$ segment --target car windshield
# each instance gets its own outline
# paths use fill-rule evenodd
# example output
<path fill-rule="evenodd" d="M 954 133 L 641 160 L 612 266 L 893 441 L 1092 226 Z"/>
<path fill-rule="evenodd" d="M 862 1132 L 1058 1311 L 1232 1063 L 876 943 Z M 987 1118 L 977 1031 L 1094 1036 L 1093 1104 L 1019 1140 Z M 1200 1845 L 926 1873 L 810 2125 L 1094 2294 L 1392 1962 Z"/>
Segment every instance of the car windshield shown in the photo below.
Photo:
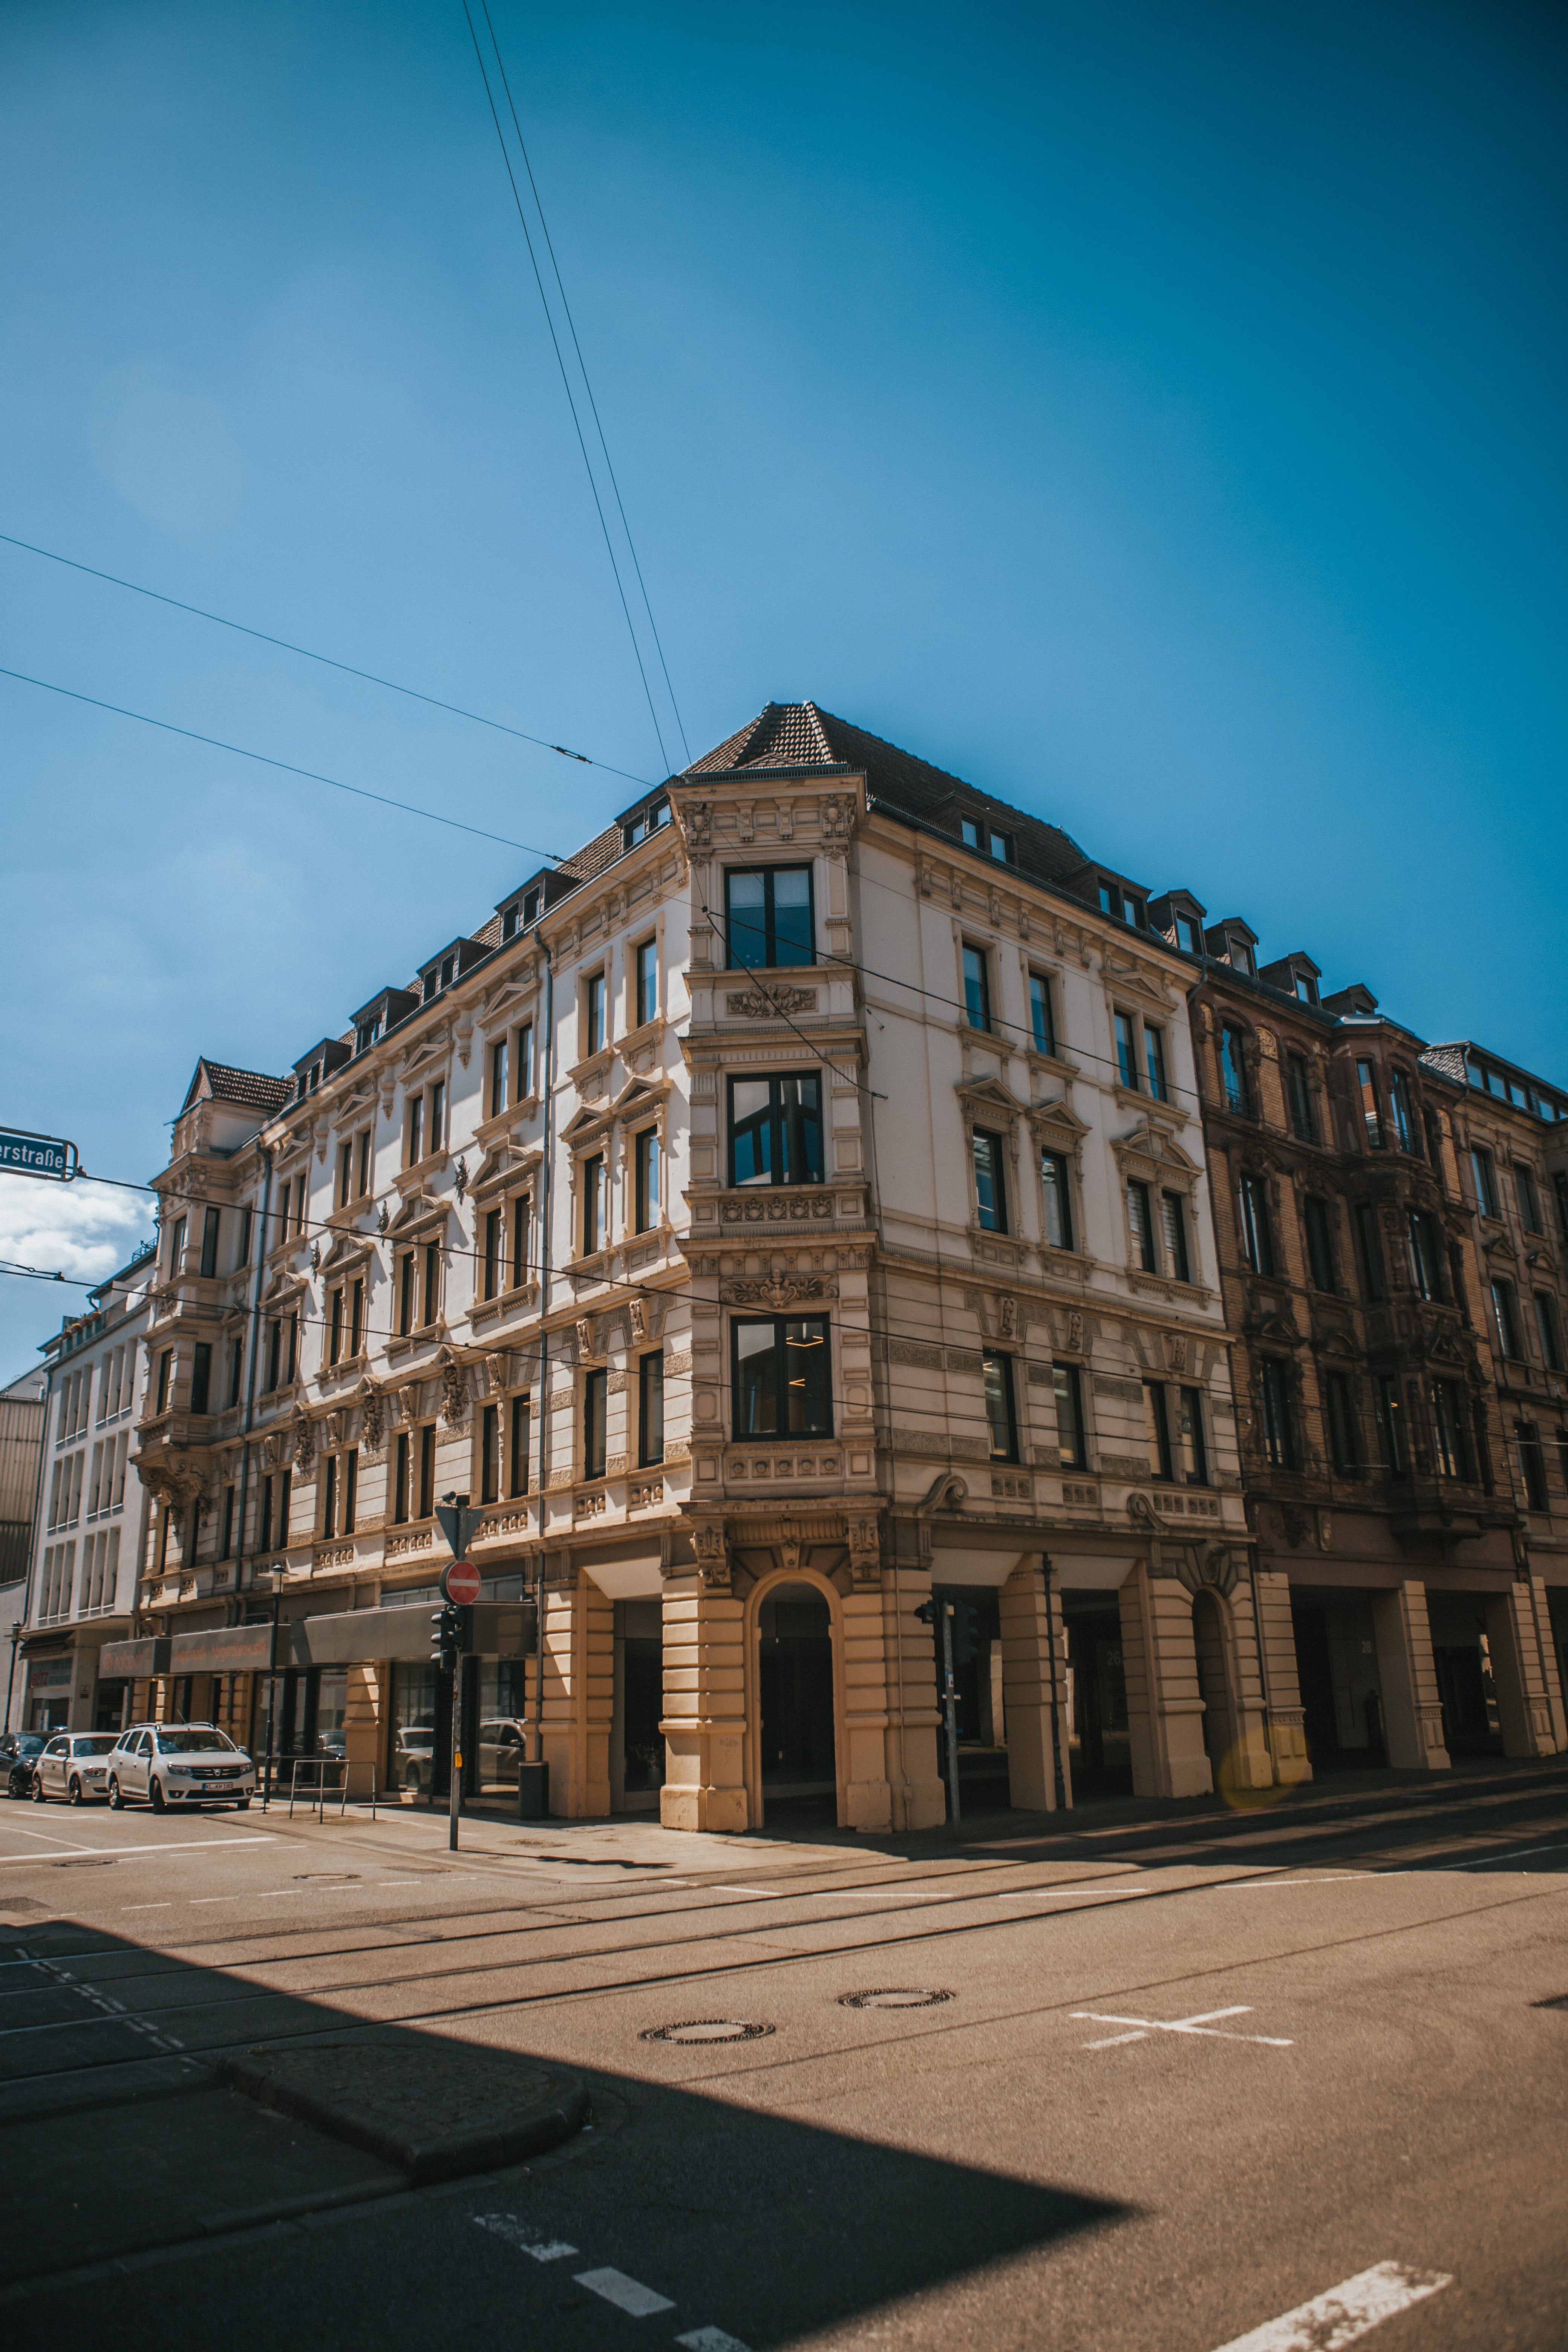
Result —
<path fill-rule="evenodd" d="M 25 1756 L 31 1756 L 41 1752 L 45 1743 L 42 1737 L 35 1735 L 23 1735 L 18 1738 L 16 1744 L 16 1753 Z"/>
<path fill-rule="evenodd" d="M 74 1744 L 74 1753 L 79 1756 L 99 1756 L 110 1754 L 117 1744 L 117 1735 L 104 1734 L 79 1738 Z"/>
<path fill-rule="evenodd" d="M 221 1750 L 234 1752 L 233 1743 L 217 1729 L 189 1728 L 160 1729 L 157 1735 L 157 1748 L 161 1754 L 194 1753 Z"/>

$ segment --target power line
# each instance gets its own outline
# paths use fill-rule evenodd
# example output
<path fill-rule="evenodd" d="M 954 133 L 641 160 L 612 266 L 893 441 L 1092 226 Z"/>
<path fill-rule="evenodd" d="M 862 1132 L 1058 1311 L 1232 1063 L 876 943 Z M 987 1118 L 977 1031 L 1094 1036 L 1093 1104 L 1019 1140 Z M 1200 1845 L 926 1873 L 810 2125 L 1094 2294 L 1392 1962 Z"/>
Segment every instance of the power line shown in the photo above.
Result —
<path fill-rule="evenodd" d="M 776 1017 L 780 1018 L 812 1053 L 821 1058 L 825 1068 L 872 1099 L 888 1100 L 887 1097 L 826 1058 L 819 1045 L 813 1044 L 784 1011 L 764 982 L 760 983 L 761 992 L 767 996 Z M 729 948 L 705 903 L 700 911 L 728 955 Z M 740 968 L 754 980 L 758 979 L 758 968 L 742 964 Z"/>
<path fill-rule="evenodd" d="M 622 525 L 688 764 L 691 756 L 680 713 L 608 447 L 531 164 L 522 133 L 499 42 L 490 16 L 488 0 L 481 0 L 487 25 L 553 274 Z"/>
<path fill-rule="evenodd" d="M 647 787 L 649 781 L 602 761 L 480 714 L 265 632 L 89 565 L 10 534 L 0 532 L 0 541 L 251 638 L 508 735 Z"/>
<path fill-rule="evenodd" d="M 526 215 L 468 0 L 462 3 L 508 177 L 536 282 L 596 510 L 662 760 L 668 771 L 672 767 L 657 711 L 583 429 L 574 395 L 554 324 Z"/>
<path fill-rule="evenodd" d="M 35 677 L 0 667 L 0 675 L 84 704 L 305 779 L 321 782 L 339 791 L 481 838 L 559 864 L 560 853 L 542 849 L 438 814 L 261 753 Z"/>

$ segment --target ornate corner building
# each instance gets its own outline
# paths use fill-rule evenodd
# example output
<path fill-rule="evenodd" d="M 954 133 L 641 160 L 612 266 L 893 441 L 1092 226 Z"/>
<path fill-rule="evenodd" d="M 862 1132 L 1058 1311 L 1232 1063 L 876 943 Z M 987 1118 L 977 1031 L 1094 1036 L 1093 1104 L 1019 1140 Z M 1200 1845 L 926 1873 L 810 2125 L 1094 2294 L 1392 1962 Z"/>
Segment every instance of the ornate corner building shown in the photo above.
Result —
<path fill-rule="evenodd" d="M 1245 1163 L 1266 1186 L 1295 1166 L 1257 1023 L 1249 1068 L 1261 1117 L 1220 1099 L 1214 1019 L 1229 983 L 1206 943 L 1054 828 L 822 711 L 777 704 L 561 864 L 529 877 L 405 982 L 384 988 L 279 1079 L 199 1062 L 165 1168 L 139 1462 L 154 1504 L 131 1636 L 104 1654 L 142 1709 L 210 1713 L 307 1780 L 327 1761 L 412 1800 L 444 1788 L 452 1702 L 428 1655 L 446 1493 L 478 1506 L 476 1651 L 459 1697 L 465 1774 L 475 1796 L 505 1801 L 523 1757 L 544 1759 L 554 1812 L 655 1810 L 671 1826 L 740 1832 L 805 1802 L 864 1830 L 914 1829 L 943 1817 L 938 1661 L 952 1651 L 961 1777 L 973 1793 L 1047 1810 L 1101 1786 L 1176 1796 L 1293 1780 L 1310 1769 L 1277 1507 L 1321 1549 L 1338 1517 L 1297 1367 L 1320 1342 L 1299 1284 L 1239 1267 L 1232 1187 Z M 1345 1309 L 1346 1343 L 1397 1368 L 1412 1424 L 1435 1379 L 1464 1394 L 1466 1444 L 1505 1445 L 1477 1336 L 1448 1302 Z M 1437 1477 L 1412 1438 L 1411 1477 L 1372 1515 L 1391 1542 L 1516 1547 L 1512 1495 Z M 1356 1171 L 1378 1217 L 1430 1216 L 1436 1247 L 1475 1249 L 1468 1216 L 1416 1160 Z M 1260 1469 L 1254 1374 L 1279 1357 L 1300 1458 Z M 1326 1087 L 1346 1050 L 1327 1008 L 1310 1023 Z M 1412 1102 L 1457 1091 L 1410 1053 Z"/>

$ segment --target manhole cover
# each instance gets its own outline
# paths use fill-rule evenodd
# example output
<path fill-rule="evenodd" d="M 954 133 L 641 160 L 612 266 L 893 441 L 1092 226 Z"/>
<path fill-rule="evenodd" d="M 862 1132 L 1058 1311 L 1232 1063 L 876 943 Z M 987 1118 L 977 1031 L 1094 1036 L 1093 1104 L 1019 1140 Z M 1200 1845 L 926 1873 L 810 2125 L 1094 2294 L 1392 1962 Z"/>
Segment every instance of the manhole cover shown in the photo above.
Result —
<path fill-rule="evenodd" d="M 638 2037 L 645 2040 L 686 2044 L 698 2044 L 745 2042 L 771 2035 L 774 2030 L 771 2025 L 726 2020 L 700 2020 L 679 2022 L 644 2031 Z"/>
<path fill-rule="evenodd" d="M 947 2001 L 953 1997 L 950 1991 L 938 1989 L 889 1988 L 858 1990 L 840 1997 L 840 2005 L 858 2010 L 904 2010 L 937 2005 Z"/>

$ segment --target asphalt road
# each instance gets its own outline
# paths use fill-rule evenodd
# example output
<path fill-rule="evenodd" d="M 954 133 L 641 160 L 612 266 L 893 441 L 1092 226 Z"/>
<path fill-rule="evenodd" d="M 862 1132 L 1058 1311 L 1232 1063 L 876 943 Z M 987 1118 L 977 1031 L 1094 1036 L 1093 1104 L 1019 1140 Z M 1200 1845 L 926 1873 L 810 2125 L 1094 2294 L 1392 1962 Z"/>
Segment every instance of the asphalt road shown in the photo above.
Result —
<path fill-rule="evenodd" d="M 1085 1809 L 1060 1835 L 1046 1816 L 1001 1815 L 956 1842 L 680 1838 L 641 1825 L 468 1825 L 454 1860 L 440 1820 L 407 1811 L 319 1825 L 252 1811 L 189 1818 L 0 1804 L 0 2145 L 8 2229 L 0 2235 L 0 2304 L 16 2343 L 343 2347 L 528 2343 L 567 2352 L 766 2352 L 788 2345 L 1213 2352 L 1338 2288 L 1379 2352 L 1561 2348 L 1568 2338 L 1568 1764 L 1339 1784 L 1244 1815 L 1212 1807 Z M 258 2109 L 214 2077 L 222 2052 L 294 2036 L 361 2034 L 367 2023 L 487 2049 L 498 2069 L 567 2066 L 590 2084 L 595 2127 L 528 2166 L 415 2192 L 376 2158 Z M 1268 2352 L 1352 2340 L 1321 2316 L 1273 2333 Z M 649 2032 L 708 2020 L 736 2039 L 647 2040 Z"/>

